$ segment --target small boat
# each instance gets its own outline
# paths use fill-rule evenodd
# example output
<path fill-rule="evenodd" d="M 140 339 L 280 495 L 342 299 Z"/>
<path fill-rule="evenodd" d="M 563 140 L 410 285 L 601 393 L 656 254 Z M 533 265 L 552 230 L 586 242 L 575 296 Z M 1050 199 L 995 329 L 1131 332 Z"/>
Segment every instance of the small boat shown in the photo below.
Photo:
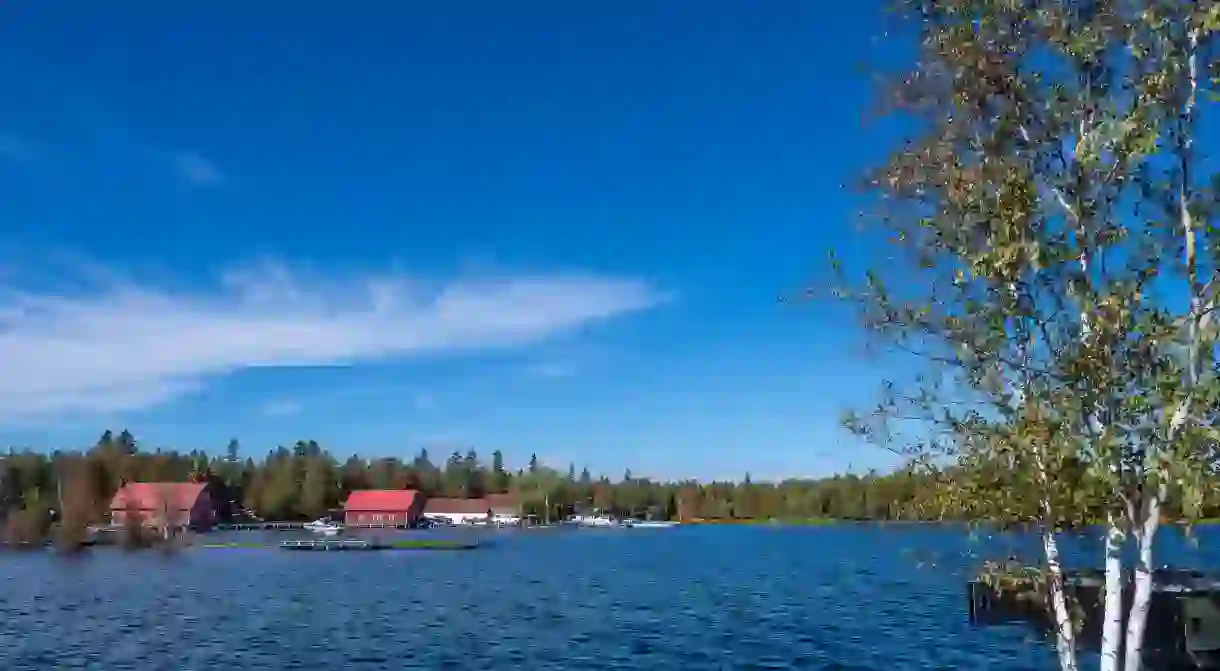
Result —
<path fill-rule="evenodd" d="M 567 523 L 582 527 L 607 528 L 620 526 L 619 521 L 608 515 L 597 514 L 593 515 L 575 515 L 571 516 L 567 519 Z"/>
<path fill-rule="evenodd" d="M 625 520 L 623 525 L 632 528 L 669 528 L 677 526 L 678 522 L 672 521 L 650 520 Z"/>
<path fill-rule="evenodd" d="M 522 519 L 520 516 L 509 514 L 495 514 L 491 520 L 492 524 L 500 528 L 522 526 Z"/>
<path fill-rule="evenodd" d="M 313 533 L 317 533 L 327 537 L 332 537 L 337 535 L 343 528 L 334 524 L 327 518 L 321 518 L 303 525 L 304 529 Z"/>

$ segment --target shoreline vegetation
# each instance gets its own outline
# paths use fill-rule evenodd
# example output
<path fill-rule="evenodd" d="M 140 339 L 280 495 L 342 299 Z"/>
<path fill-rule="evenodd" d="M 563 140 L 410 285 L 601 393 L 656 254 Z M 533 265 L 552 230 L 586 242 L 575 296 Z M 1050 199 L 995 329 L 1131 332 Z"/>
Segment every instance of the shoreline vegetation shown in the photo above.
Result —
<path fill-rule="evenodd" d="M 625 472 L 617 481 L 571 464 L 557 469 L 532 458 L 515 469 L 508 467 L 498 450 L 485 459 L 472 449 L 436 459 L 424 448 L 411 458 L 336 456 L 311 439 L 276 447 L 258 459 L 245 455 L 236 438 L 216 455 L 200 450 L 183 451 L 142 445 L 130 431 L 104 432 L 96 443 L 83 450 L 10 450 L 0 457 L 0 534 L 7 547 L 53 542 L 67 548 L 85 545 L 90 527 L 108 524 L 112 496 L 125 482 L 207 482 L 225 503 L 220 522 L 238 522 L 259 519 L 303 522 L 335 513 L 354 489 L 417 489 L 429 496 L 477 498 L 489 493 L 510 492 L 520 501 L 522 514 L 553 521 L 592 509 L 623 518 L 688 521 L 737 520 L 824 520 L 828 518 L 880 519 L 914 519 L 920 515 L 921 478 L 912 473 L 846 475 L 814 480 L 753 482 L 748 474 L 739 482 L 659 481 Z M 137 547 L 159 544 L 145 533 L 132 531 L 127 544 Z"/>
<path fill-rule="evenodd" d="M 966 522 L 971 516 L 940 497 L 942 481 L 953 473 L 909 468 L 886 474 L 872 473 L 755 483 L 748 474 L 736 482 L 658 481 L 626 472 L 617 482 L 569 464 L 566 469 L 551 468 L 533 457 L 522 468 L 509 469 L 498 451 L 485 461 L 475 450 L 455 451 L 438 464 L 424 448 L 413 459 L 349 457 L 341 461 L 312 440 L 272 449 L 260 460 L 242 456 L 240 443 L 234 438 L 220 455 L 142 447 L 130 431 L 117 432 L 105 431 L 96 443 L 83 451 L 11 450 L 0 457 L 0 542 L 4 548 L 42 547 L 48 543 L 68 551 L 90 546 L 90 527 L 108 524 L 110 501 L 123 482 L 209 482 L 225 501 L 221 522 L 257 519 L 296 521 L 316 519 L 340 509 L 349 492 L 358 489 L 418 489 L 431 496 L 476 498 L 493 492 L 511 492 L 520 500 L 521 513 L 555 521 L 575 513 L 596 509 L 622 518 L 673 520 L 686 524 L 820 526 L 854 522 Z M 192 541 L 133 523 L 118 532 L 118 544 L 130 548 L 170 547 Z M 1202 524 L 1220 523 L 1220 497 L 1206 502 Z"/>

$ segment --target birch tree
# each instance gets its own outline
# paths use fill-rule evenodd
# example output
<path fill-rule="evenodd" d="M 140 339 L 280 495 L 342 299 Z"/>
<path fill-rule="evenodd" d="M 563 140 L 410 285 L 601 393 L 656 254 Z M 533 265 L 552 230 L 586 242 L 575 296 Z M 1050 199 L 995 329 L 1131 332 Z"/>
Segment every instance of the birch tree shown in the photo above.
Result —
<path fill-rule="evenodd" d="M 920 58 L 907 74 L 888 88 L 887 102 L 916 132 L 867 182 L 881 203 L 877 224 L 892 244 L 892 258 L 841 293 L 856 304 L 867 328 L 930 366 L 907 387 L 889 382 L 880 406 L 850 423 L 854 429 L 938 466 L 952 465 L 940 501 L 985 521 L 1037 523 L 1041 530 L 1047 596 L 1061 668 L 1078 669 L 1078 639 L 1055 532 L 1099 522 L 1103 525 L 1105 578 L 1101 669 L 1137 671 L 1152 588 L 1153 544 L 1166 503 L 1173 496 L 1187 517 L 1199 512 L 1203 475 L 1215 464 L 1217 381 L 1214 315 L 1220 252 L 1214 229 L 1220 183 L 1196 138 L 1206 129 L 1217 82 L 1216 39 L 1220 10 L 1215 1 L 1138 0 L 903 0 L 898 10 L 920 36 Z M 1130 544 L 1139 558 L 1127 572 L 1121 550 Z M 1130 612 L 1122 613 L 1125 589 L 1132 591 Z"/>

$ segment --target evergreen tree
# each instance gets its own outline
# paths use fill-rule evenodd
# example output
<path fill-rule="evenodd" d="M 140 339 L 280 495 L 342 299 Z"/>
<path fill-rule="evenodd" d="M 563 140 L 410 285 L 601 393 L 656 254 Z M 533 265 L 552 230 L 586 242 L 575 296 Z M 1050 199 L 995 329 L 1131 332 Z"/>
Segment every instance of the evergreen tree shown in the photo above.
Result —
<path fill-rule="evenodd" d="M 136 454 L 137 450 L 137 445 L 133 434 L 126 429 L 123 429 L 115 443 L 118 450 L 122 455 L 129 456 Z"/>

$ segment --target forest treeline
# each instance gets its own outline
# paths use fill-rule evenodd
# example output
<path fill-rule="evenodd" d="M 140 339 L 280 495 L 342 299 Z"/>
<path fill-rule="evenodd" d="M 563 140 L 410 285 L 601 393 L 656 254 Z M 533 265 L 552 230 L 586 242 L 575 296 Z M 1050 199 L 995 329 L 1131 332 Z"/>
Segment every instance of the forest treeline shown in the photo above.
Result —
<path fill-rule="evenodd" d="M 437 456 L 424 449 L 411 459 L 346 457 L 338 459 L 315 441 L 305 440 L 277 448 L 258 459 L 246 455 L 235 438 L 220 455 L 200 451 L 142 450 L 131 432 L 106 432 L 86 451 L 10 451 L 0 458 L 0 513 L 7 522 L 28 525 L 56 514 L 98 523 L 104 519 L 112 496 L 124 481 L 199 481 L 210 479 L 224 485 L 237 509 L 270 520 L 314 519 L 340 507 L 350 490 L 418 488 L 431 496 L 476 497 L 495 492 L 517 493 L 525 512 L 555 518 L 580 510 L 594 508 L 623 516 L 648 514 L 655 518 L 797 518 L 894 519 L 913 518 L 920 484 L 913 474 L 846 476 L 815 480 L 788 480 L 777 483 L 751 482 L 748 475 L 739 482 L 662 482 L 626 473 L 616 480 L 569 465 L 560 469 L 531 458 L 529 463 L 510 468 L 499 451 L 483 456 L 472 450 Z"/>
<path fill-rule="evenodd" d="M 558 469 L 531 458 L 528 463 L 512 469 L 497 450 L 485 458 L 472 449 L 437 458 L 424 448 L 413 459 L 335 457 L 315 441 L 306 440 L 274 449 L 258 460 L 244 455 L 240 443 L 234 439 L 221 454 L 211 455 L 202 451 L 142 450 L 131 432 L 107 432 L 87 451 L 10 451 L 0 458 L 0 515 L 8 537 L 27 537 L 45 533 L 55 518 L 79 525 L 105 521 L 112 495 L 126 481 L 185 482 L 211 480 L 230 496 L 235 513 L 276 520 L 315 519 L 339 508 L 351 490 L 418 488 L 431 496 L 478 497 L 490 492 L 515 492 L 525 512 L 556 519 L 573 512 L 596 509 L 622 516 L 650 516 L 657 519 L 770 519 L 919 520 L 969 517 L 969 511 L 953 508 L 938 497 L 937 482 L 946 474 L 908 469 L 888 474 L 841 475 L 822 479 L 792 479 L 779 482 L 752 482 L 748 475 L 738 482 L 662 482 L 626 473 L 616 480 L 571 465 Z"/>

